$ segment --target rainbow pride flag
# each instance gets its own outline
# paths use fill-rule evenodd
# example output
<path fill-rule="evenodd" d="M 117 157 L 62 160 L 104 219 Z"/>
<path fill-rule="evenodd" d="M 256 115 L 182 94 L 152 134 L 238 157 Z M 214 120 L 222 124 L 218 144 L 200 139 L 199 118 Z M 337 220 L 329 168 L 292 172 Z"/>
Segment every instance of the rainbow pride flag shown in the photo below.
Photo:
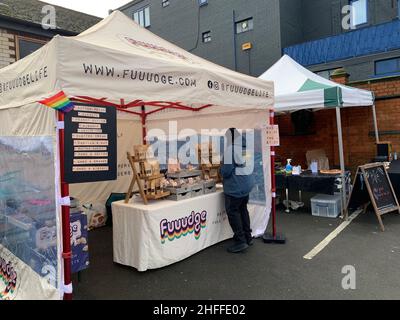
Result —
<path fill-rule="evenodd" d="M 40 103 L 55 110 L 60 111 L 64 113 L 68 113 L 70 111 L 74 108 L 74 105 L 70 100 L 65 94 L 62 90 L 61 92 L 60 92 L 54 96 L 44 100 L 38 102 Z"/>

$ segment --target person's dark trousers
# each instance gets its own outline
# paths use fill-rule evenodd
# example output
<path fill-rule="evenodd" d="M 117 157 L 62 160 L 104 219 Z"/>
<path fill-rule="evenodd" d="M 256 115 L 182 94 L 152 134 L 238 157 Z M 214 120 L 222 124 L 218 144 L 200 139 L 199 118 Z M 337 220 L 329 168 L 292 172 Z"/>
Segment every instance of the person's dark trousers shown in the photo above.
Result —
<path fill-rule="evenodd" d="M 225 194 L 225 206 L 229 221 L 231 227 L 234 233 L 234 238 L 233 238 L 236 243 L 247 243 L 251 238 L 252 229 L 251 230 L 249 213 L 247 207 L 249 199 L 249 196 L 244 197 L 240 198 L 236 198 Z"/>

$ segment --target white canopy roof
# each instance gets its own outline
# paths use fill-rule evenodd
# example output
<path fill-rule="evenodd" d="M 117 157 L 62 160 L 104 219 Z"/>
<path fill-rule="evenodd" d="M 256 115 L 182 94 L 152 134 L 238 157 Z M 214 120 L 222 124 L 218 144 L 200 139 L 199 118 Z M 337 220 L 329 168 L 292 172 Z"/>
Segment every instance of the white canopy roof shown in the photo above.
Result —
<path fill-rule="evenodd" d="M 374 97 L 372 92 L 342 85 L 326 79 L 308 70 L 299 64 L 287 55 L 285 55 L 278 61 L 272 67 L 259 77 L 260 79 L 273 81 L 275 85 L 275 112 L 294 111 L 304 109 L 312 109 L 332 107 L 341 107 L 372 106 L 374 103 Z"/>
<path fill-rule="evenodd" d="M 101 22 L 76 37 L 56 37 L 46 45 L 29 56 L 7 67 L 0 70 L 0 110 L 30 104 L 63 90 L 70 97 L 89 97 L 99 99 L 105 98 L 119 105 L 122 101 L 126 104 L 130 104 L 128 110 L 139 112 L 141 105 L 146 105 L 146 112 L 159 110 L 164 106 L 174 106 L 161 112 L 148 113 L 147 121 L 162 120 L 179 117 L 193 117 L 193 113 L 186 111 L 185 107 L 198 108 L 196 115 L 200 117 L 206 115 L 209 119 L 211 114 L 219 114 L 243 119 L 243 110 L 249 114 L 249 121 L 260 119 L 257 113 L 262 112 L 266 113 L 268 107 L 273 105 L 273 83 L 238 73 L 200 58 L 170 43 L 138 25 L 118 10 Z"/>

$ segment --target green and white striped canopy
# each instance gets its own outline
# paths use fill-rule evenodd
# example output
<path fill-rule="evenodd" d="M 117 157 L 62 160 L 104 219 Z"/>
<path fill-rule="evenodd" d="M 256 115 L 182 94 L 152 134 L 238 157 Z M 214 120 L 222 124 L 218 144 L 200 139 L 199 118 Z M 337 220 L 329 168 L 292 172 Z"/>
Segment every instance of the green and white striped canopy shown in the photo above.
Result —
<path fill-rule="evenodd" d="M 295 111 L 305 109 L 319 109 L 335 107 L 373 106 L 374 102 L 374 96 L 372 92 L 342 85 L 326 79 L 308 70 L 286 55 L 285 55 L 259 78 L 264 80 L 273 81 L 275 85 L 275 112 Z"/>

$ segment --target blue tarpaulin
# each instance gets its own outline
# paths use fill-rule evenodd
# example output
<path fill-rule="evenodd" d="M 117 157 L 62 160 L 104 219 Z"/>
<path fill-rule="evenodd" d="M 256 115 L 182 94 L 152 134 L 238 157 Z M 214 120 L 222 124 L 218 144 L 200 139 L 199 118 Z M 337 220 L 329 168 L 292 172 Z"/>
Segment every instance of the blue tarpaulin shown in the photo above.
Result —
<path fill-rule="evenodd" d="M 303 66 L 307 66 L 331 62 L 377 53 L 400 49 L 400 20 L 390 22 L 378 25 L 348 32 L 338 35 L 304 43 L 288 47 L 284 49 L 284 53 L 291 57 Z"/>

